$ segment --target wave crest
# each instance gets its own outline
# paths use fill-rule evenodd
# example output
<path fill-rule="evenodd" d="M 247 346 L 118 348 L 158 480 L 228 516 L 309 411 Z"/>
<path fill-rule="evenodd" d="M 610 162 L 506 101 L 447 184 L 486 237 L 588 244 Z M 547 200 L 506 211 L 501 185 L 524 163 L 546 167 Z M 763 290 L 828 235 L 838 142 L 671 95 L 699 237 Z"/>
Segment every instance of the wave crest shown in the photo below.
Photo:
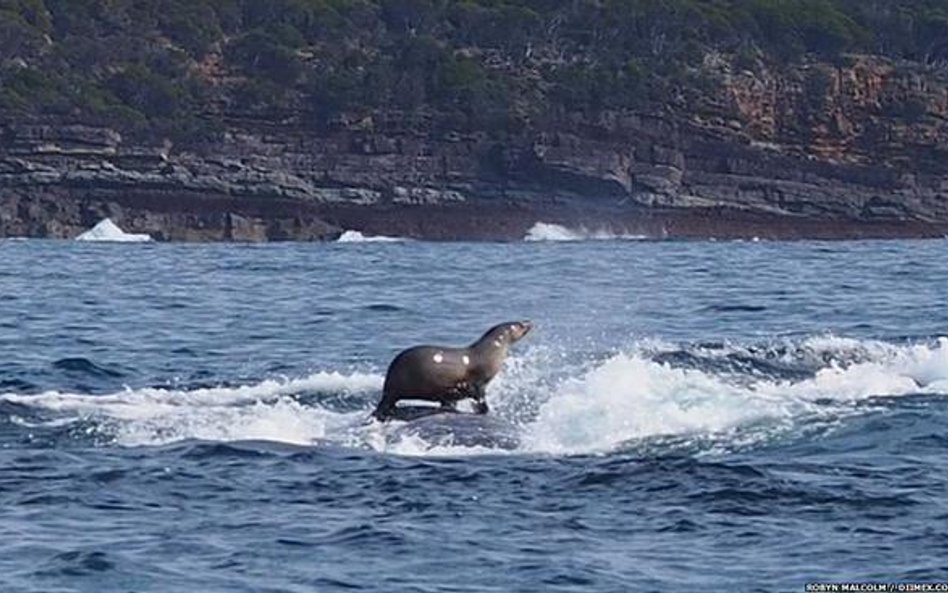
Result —
<path fill-rule="evenodd" d="M 381 392 L 382 374 L 319 372 L 300 379 L 264 381 L 245 386 L 184 389 L 142 388 L 102 396 L 51 392 L 34 395 L 0 394 L 0 403 L 9 404 L 12 421 L 33 431 L 74 423 L 112 443 L 127 446 L 156 445 L 191 439 L 214 441 L 268 440 L 303 445 L 326 443 L 407 455 L 463 455 L 506 452 L 560 455 L 599 453 L 669 441 L 699 452 L 731 450 L 834 427 L 850 416 L 867 413 L 902 396 L 913 394 L 948 394 L 948 337 L 930 343 L 902 345 L 825 336 L 789 343 L 745 346 L 706 344 L 679 347 L 644 340 L 629 350 L 580 361 L 577 356 L 536 346 L 512 357 L 488 391 L 493 413 L 490 419 L 436 418 L 430 423 L 369 422 L 369 414 Z"/>
<path fill-rule="evenodd" d="M 408 240 L 403 238 L 377 235 L 365 235 L 359 231 L 351 230 L 345 230 L 335 242 L 342 243 L 353 243 L 376 242 L 400 242 Z"/>
<path fill-rule="evenodd" d="M 553 223 L 537 222 L 526 233 L 523 241 L 534 242 L 548 241 L 557 242 L 563 242 L 597 240 L 643 240 L 648 238 L 643 235 L 637 235 L 618 233 L 605 229 L 591 230 L 581 227 L 575 229 Z"/>

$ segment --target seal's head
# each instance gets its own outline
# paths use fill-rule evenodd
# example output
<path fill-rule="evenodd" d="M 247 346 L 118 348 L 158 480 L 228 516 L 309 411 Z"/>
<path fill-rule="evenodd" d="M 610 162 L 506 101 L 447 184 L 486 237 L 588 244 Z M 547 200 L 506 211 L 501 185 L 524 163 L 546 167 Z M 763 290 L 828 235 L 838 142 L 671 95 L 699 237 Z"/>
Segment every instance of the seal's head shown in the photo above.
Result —
<path fill-rule="evenodd" d="M 475 343 L 474 347 L 480 346 L 497 347 L 507 347 L 523 338 L 532 329 L 532 324 L 529 320 L 519 321 L 507 322 L 496 325 L 489 330 Z"/>
<path fill-rule="evenodd" d="M 513 343 L 518 341 L 528 334 L 532 327 L 532 322 L 528 320 L 507 323 L 506 335 L 510 343 Z"/>

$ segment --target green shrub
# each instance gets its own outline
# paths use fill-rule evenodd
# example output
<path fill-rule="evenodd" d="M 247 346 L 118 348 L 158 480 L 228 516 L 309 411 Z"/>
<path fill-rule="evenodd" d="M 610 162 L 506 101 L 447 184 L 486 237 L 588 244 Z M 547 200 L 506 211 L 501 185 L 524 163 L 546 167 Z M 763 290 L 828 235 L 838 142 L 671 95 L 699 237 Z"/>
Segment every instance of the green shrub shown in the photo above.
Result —
<path fill-rule="evenodd" d="M 111 76 L 107 82 L 107 88 L 128 107 L 149 117 L 164 118 L 174 115 L 178 110 L 180 98 L 180 92 L 172 81 L 159 76 L 150 71 L 146 66 L 139 64 L 132 64 Z"/>
<path fill-rule="evenodd" d="M 720 90 L 718 73 L 705 67 L 708 56 L 719 55 L 739 69 L 758 70 L 810 63 L 844 64 L 855 54 L 867 52 L 939 66 L 948 63 L 948 5 L 942 0 L 143 0 L 0 0 L 0 103 L 3 108 L 38 113 L 74 113 L 93 118 L 114 117 L 118 126 L 214 136 L 222 110 L 294 109 L 322 125 L 341 113 L 364 114 L 377 109 L 399 109 L 446 127 L 466 127 L 503 135 L 531 118 L 576 111 L 593 115 L 604 110 L 674 107 L 713 103 Z M 918 106 L 908 105 L 901 112 L 905 118 L 920 117 Z M 807 95 L 817 102 L 820 89 L 812 88 Z"/>
<path fill-rule="evenodd" d="M 255 29 L 227 46 L 226 54 L 229 60 L 233 62 L 249 74 L 265 78 L 275 83 L 285 85 L 294 83 L 299 77 L 302 72 L 302 66 L 293 50 L 282 43 L 281 39 L 268 30 L 264 29 Z"/>

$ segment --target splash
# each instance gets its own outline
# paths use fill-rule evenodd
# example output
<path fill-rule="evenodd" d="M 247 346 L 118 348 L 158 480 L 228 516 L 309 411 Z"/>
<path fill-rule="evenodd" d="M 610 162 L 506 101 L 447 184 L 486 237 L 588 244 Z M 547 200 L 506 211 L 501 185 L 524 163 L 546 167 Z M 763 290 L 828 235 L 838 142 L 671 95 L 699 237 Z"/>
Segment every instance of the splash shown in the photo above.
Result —
<path fill-rule="evenodd" d="M 76 237 L 76 241 L 103 242 L 148 242 L 152 241 L 151 235 L 143 234 L 126 233 L 108 218 L 104 218 L 91 229 L 83 233 Z"/>
<path fill-rule="evenodd" d="M 645 340 L 626 350 L 592 358 L 535 347 L 509 359 L 504 372 L 491 384 L 489 396 L 493 411 L 491 417 L 434 417 L 430 423 L 376 423 L 367 418 L 380 393 L 382 374 L 323 372 L 292 380 L 269 380 L 245 386 L 186 389 L 136 389 L 103 396 L 52 392 L 35 395 L 0 394 L 0 400 L 38 413 L 21 425 L 58 427 L 69 422 L 84 423 L 112 443 L 123 446 L 151 446 L 191 439 L 214 441 L 267 440 L 303 445 L 331 444 L 408 456 L 454 456 L 504 453 L 554 455 L 595 454 L 640 447 L 651 442 L 674 442 L 691 450 L 713 452 L 739 449 L 786 438 L 798 438 L 815 427 L 829 429 L 896 398 L 911 394 L 948 394 L 948 337 L 928 343 L 902 345 L 825 336 L 797 342 L 747 346 L 723 344 L 679 347 Z"/>
<path fill-rule="evenodd" d="M 407 239 L 396 237 L 385 236 L 365 235 L 359 231 L 349 230 L 345 230 L 337 240 L 338 243 L 352 243 L 375 242 L 399 242 L 406 241 Z"/>
<path fill-rule="evenodd" d="M 541 222 L 537 222 L 528 230 L 524 240 L 530 242 L 539 242 L 543 241 L 562 242 L 597 240 L 643 240 L 649 238 L 643 235 L 637 235 L 618 233 L 605 229 L 591 230 L 581 227 L 577 229 L 573 229 L 557 224 Z"/>
<path fill-rule="evenodd" d="M 859 411 L 855 405 L 877 396 L 897 397 L 912 394 L 948 394 L 948 339 L 942 337 L 933 345 L 894 346 L 876 342 L 860 342 L 834 338 L 815 338 L 788 352 L 781 348 L 770 349 L 757 359 L 776 358 L 805 365 L 828 359 L 809 379 L 797 380 L 762 378 L 742 372 L 720 370 L 710 372 L 697 368 L 680 368 L 668 363 L 658 363 L 641 353 L 617 354 L 579 376 L 563 381 L 540 409 L 536 420 L 527 426 L 526 450 L 537 452 L 567 454 L 606 452 L 633 440 L 667 436 L 716 437 L 737 446 L 768 439 L 790 431 L 804 422 L 833 422 Z M 726 347 L 718 356 L 735 354 L 739 349 Z"/>
<path fill-rule="evenodd" d="M 371 373 L 319 372 L 308 377 L 291 380 L 269 380 L 248 386 L 205 388 L 186 390 L 150 388 L 131 390 L 103 396 L 52 392 L 35 395 L 5 394 L 0 400 L 50 411 L 60 416 L 47 422 L 61 424 L 64 417 L 77 421 L 93 421 L 99 435 L 107 436 L 111 442 L 126 446 L 159 445 L 189 439 L 216 441 L 265 440 L 304 445 L 313 443 L 365 418 L 366 414 L 358 409 L 345 409 L 348 398 L 356 399 L 357 405 L 381 387 L 382 377 Z"/>

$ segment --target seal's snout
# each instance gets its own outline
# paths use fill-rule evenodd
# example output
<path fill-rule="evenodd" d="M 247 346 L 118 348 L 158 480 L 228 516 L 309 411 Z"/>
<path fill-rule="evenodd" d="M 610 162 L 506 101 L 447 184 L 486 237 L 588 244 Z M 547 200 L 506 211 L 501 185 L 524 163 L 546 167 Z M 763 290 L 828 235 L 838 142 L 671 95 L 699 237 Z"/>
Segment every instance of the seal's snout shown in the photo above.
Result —
<path fill-rule="evenodd" d="M 524 320 L 516 323 L 513 328 L 513 335 L 514 341 L 520 340 L 529 333 L 533 326 L 532 322 L 528 320 Z"/>

